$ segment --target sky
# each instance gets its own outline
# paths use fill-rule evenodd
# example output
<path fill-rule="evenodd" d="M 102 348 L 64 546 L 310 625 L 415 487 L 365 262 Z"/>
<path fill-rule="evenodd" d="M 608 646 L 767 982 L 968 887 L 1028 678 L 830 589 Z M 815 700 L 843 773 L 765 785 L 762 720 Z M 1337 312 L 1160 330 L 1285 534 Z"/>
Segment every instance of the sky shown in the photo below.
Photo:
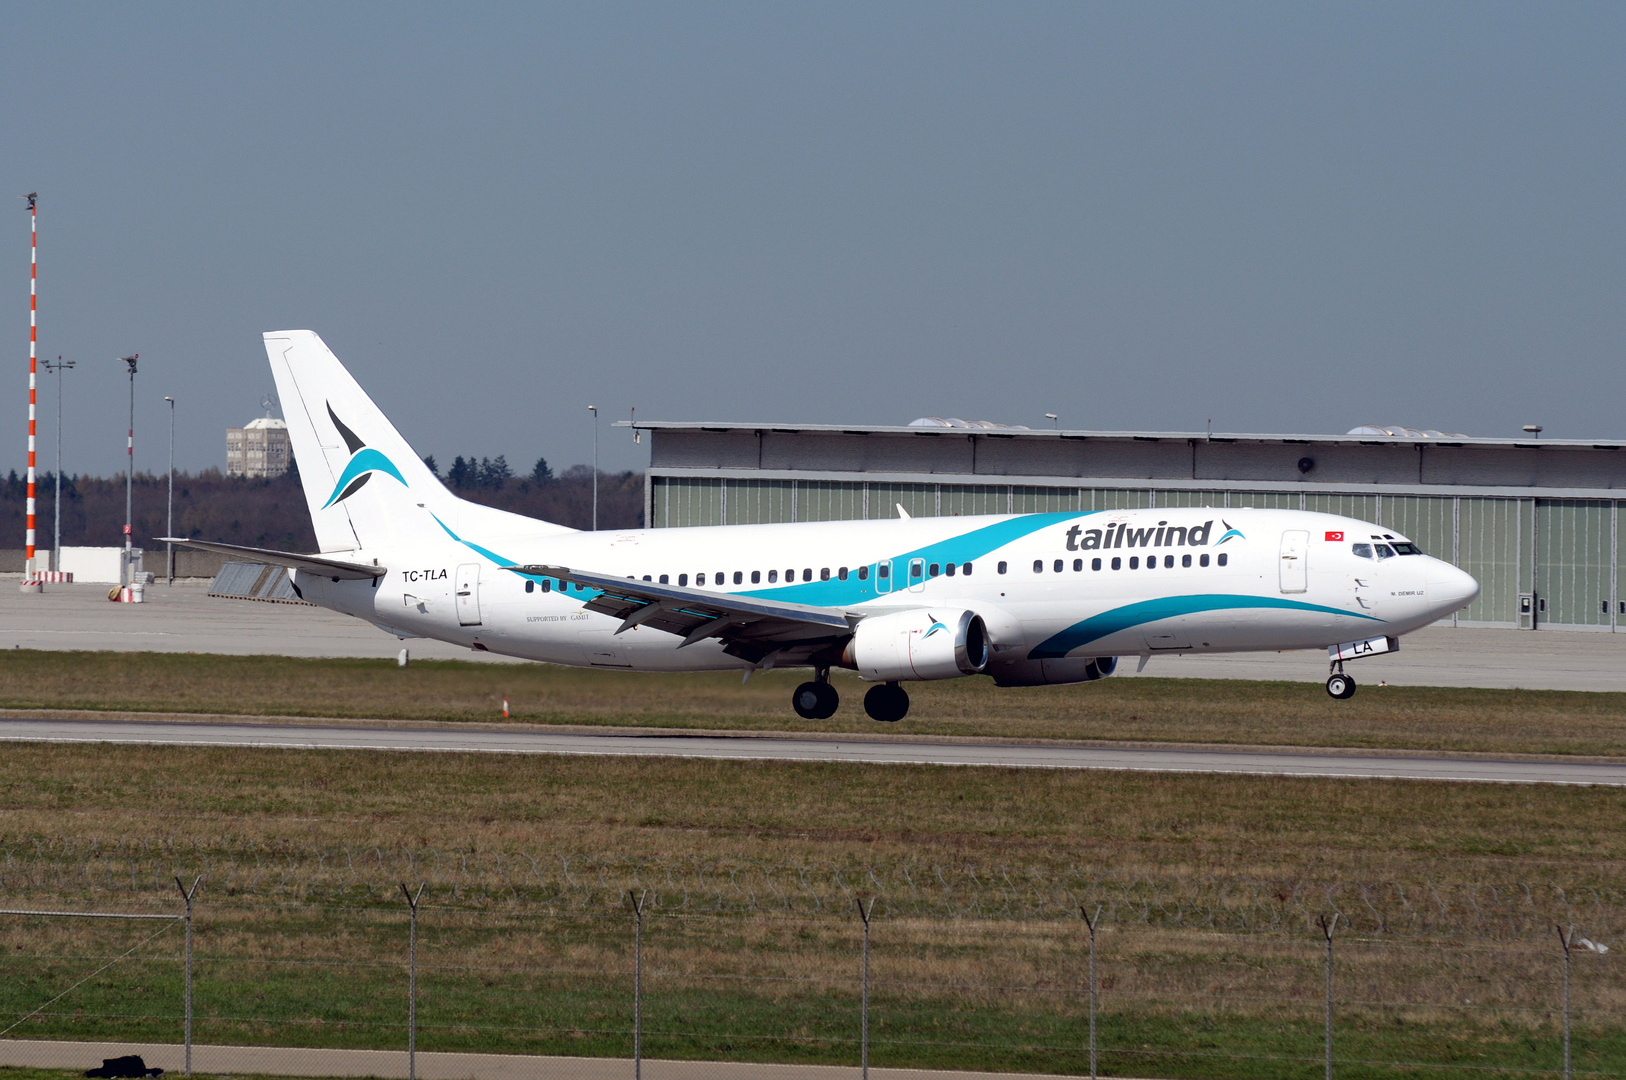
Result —
<path fill-rule="evenodd" d="M 167 395 L 177 397 L 176 465 L 187 470 L 224 465 L 224 429 L 256 417 L 272 383 L 259 335 L 291 327 L 317 330 L 421 454 L 503 456 L 522 473 L 541 455 L 558 467 L 591 459 L 594 403 L 604 468 L 644 468 L 648 453 L 611 419 L 889 424 L 935 415 L 1079 428 L 1332 433 L 1381 422 L 1504 438 L 1535 422 L 1556 438 L 1626 438 L 1621 376 L 1626 243 L 1626 6 L 1597 4 L 686 4 L 6 5 L 0 105 L 0 340 L 14 394 L 3 425 L 15 469 L 25 465 L 29 230 L 23 193 L 40 192 L 40 355 L 78 361 L 64 377 L 66 472 L 121 472 L 128 384 L 119 356 L 137 351 L 137 469 L 164 469 Z M 41 375 L 41 469 L 54 464 L 56 380 Z"/>

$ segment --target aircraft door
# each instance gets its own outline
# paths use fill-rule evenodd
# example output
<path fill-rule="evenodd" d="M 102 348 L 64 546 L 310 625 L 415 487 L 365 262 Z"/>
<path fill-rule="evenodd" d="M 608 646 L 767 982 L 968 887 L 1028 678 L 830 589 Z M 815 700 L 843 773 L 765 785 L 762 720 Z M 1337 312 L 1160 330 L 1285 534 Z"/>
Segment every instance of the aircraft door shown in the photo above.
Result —
<path fill-rule="evenodd" d="M 877 594 L 885 594 L 890 592 L 892 587 L 891 576 L 891 561 L 881 561 L 876 564 L 875 571 L 875 590 Z"/>
<path fill-rule="evenodd" d="M 924 559 L 910 559 L 909 568 L 909 576 L 908 591 L 913 592 L 923 592 L 925 581 Z"/>
<path fill-rule="evenodd" d="M 1280 552 L 1280 591 L 1284 593 L 1302 593 L 1307 591 L 1307 556 L 1310 532 L 1303 530 L 1287 530 L 1282 534 Z"/>
<path fill-rule="evenodd" d="M 456 569 L 455 590 L 455 602 L 460 626 L 475 626 L 481 624 L 479 596 L 479 563 L 461 564 Z"/>

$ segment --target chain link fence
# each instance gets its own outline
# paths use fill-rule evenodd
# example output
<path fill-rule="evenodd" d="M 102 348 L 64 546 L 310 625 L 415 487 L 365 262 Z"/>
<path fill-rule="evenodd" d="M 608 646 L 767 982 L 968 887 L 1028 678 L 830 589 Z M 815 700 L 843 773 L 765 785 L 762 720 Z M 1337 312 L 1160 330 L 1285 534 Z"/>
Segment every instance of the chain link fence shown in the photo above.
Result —
<path fill-rule="evenodd" d="M 1327 1016 L 1337 1076 L 1399 1076 L 1421 1072 L 1563 1075 L 1565 958 L 1555 927 L 1575 928 L 1569 975 L 1572 1074 L 1626 1075 L 1626 975 L 1609 944 L 1622 941 L 1622 893 L 1604 885 L 1123 879 L 1066 866 L 834 865 L 619 857 L 579 853 L 236 846 L 229 842 L 36 842 L 0 844 L 0 908 L 168 915 L 168 921 L 0 915 L 0 1038 L 181 1045 L 190 1003 L 193 1038 L 201 1047 L 277 1047 L 298 1075 L 380 1075 L 376 1060 L 352 1067 L 323 1053 L 415 1049 L 416 1067 L 435 1054 L 517 1054 L 536 1077 L 575 1075 L 572 1059 L 648 1059 L 807 1064 L 904 1067 L 1090 1074 L 1091 949 L 1081 910 L 1095 919 L 1095 1059 L 1102 1075 L 1300 1077 L 1324 1074 Z M 191 964 L 187 964 L 181 892 L 197 878 Z M 1326 941 L 1316 920 L 1337 918 L 1328 998 Z M 872 903 L 866 980 L 860 899 Z M 419 900 L 415 943 L 404 883 Z"/>

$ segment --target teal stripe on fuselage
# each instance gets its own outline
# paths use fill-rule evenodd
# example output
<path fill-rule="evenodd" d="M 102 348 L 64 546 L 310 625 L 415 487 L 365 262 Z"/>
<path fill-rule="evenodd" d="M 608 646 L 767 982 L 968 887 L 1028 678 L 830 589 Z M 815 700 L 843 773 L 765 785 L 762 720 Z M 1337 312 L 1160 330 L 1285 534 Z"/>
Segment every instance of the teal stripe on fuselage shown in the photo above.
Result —
<path fill-rule="evenodd" d="M 1112 609 L 1079 622 L 1050 637 L 1030 651 L 1029 660 L 1060 658 L 1089 643 L 1133 627 L 1165 619 L 1218 610 L 1253 608 L 1295 610 L 1356 617 L 1380 622 L 1384 620 L 1356 612 L 1277 597 L 1224 594 L 1200 594 L 1157 598 Z"/>
<path fill-rule="evenodd" d="M 859 580 L 854 571 L 845 582 L 833 576 L 829 581 L 814 581 L 741 591 L 739 595 L 827 607 L 848 607 L 883 596 L 907 593 L 909 563 L 915 559 L 942 564 L 973 562 L 1010 543 L 1050 526 L 1090 516 L 1099 511 L 1043 513 L 1004 518 L 992 524 L 891 557 L 892 571 L 890 592 L 876 592 L 876 580 Z M 979 568 L 985 575 L 993 568 Z"/>

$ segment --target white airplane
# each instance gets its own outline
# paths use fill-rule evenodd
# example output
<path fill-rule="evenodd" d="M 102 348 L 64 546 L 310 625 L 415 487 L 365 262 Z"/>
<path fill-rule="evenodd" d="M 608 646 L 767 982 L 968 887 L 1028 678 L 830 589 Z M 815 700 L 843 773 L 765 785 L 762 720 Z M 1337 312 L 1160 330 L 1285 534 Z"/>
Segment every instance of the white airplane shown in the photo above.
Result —
<path fill-rule="evenodd" d="M 302 554 L 175 538 L 175 542 L 290 568 L 294 587 L 306 601 L 365 620 L 400 638 L 430 637 L 481 651 L 561 664 L 649 671 L 812 669 L 813 678 L 795 689 L 792 707 L 804 719 L 828 719 L 839 707 L 830 669 L 849 668 L 869 683 L 865 711 L 877 721 L 899 721 L 910 707 L 903 682 L 987 674 L 1001 687 L 1090 681 L 1113 673 L 1119 657 L 1277 650 L 1328 648 L 1332 672 L 1325 687 L 1337 699 L 1356 692 L 1343 662 L 1398 649 L 1398 637 L 1466 607 L 1480 591 L 1475 579 L 1383 527 L 1351 518 L 1300 511 L 1194 508 L 909 519 L 878 520 L 583 532 L 460 500 L 442 485 L 314 332 L 284 330 L 263 335 L 321 552 Z"/>

